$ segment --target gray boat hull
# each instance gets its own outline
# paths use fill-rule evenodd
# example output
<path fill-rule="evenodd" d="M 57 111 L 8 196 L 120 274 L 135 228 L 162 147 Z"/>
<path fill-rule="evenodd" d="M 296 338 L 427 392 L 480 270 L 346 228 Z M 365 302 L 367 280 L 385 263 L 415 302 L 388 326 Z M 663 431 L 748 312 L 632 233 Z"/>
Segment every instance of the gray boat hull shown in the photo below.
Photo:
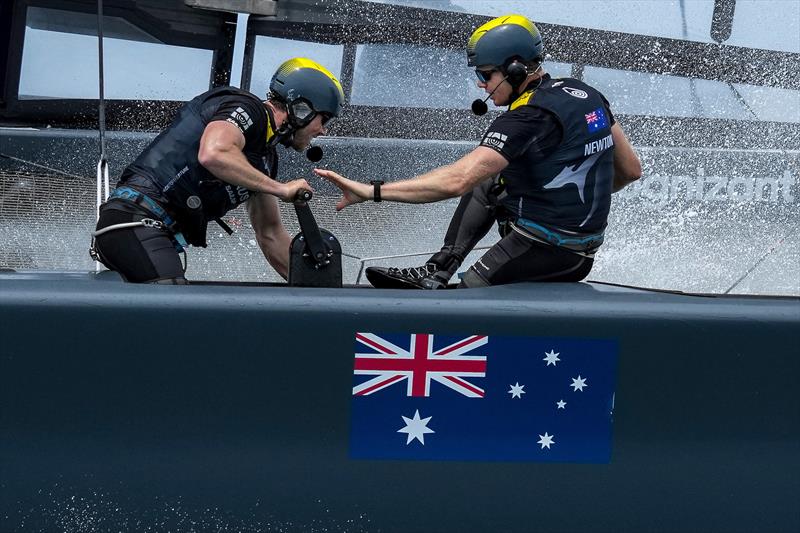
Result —
<path fill-rule="evenodd" d="M 598 284 L 524 284 L 483 289 L 424 292 L 365 289 L 303 289 L 277 285 L 209 284 L 180 287 L 123 284 L 110 275 L 47 273 L 0 273 L 0 531 L 101 530 L 364 531 L 615 531 L 677 530 L 756 531 L 797 530 L 800 525 L 795 498 L 800 491 L 800 402 L 797 392 L 800 299 L 773 297 L 710 297 L 667 293 Z M 619 357 L 610 464 L 573 464 L 354 460 L 348 454 L 355 331 L 382 331 L 612 339 L 618 341 Z"/>

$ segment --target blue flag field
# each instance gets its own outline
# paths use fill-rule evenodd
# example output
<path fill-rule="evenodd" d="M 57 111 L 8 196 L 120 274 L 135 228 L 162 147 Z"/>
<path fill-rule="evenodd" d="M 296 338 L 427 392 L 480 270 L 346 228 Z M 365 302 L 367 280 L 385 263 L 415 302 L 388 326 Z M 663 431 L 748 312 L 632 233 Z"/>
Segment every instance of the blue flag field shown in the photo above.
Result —
<path fill-rule="evenodd" d="M 611 455 L 612 421 L 618 350 L 616 341 L 604 339 L 435 335 L 431 334 L 357 333 L 355 341 L 354 374 L 350 436 L 350 457 L 356 459 L 373 459 L 609 463 Z"/>

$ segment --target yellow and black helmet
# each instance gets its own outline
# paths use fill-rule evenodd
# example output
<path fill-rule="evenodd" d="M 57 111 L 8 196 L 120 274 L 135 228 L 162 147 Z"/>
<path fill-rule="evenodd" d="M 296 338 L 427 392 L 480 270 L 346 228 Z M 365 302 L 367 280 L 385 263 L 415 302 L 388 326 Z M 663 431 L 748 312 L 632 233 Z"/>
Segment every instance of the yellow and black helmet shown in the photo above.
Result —
<path fill-rule="evenodd" d="M 299 57 L 284 61 L 272 77 L 269 88 L 271 97 L 280 100 L 286 104 L 289 114 L 289 119 L 293 127 L 300 128 L 310 123 L 317 114 L 322 114 L 327 119 L 339 116 L 344 98 L 343 90 L 340 82 L 331 72 L 318 63 L 309 59 Z"/>
<path fill-rule="evenodd" d="M 516 59 L 524 62 L 541 61 L 543 53 L 543 44 L 541 36 L 533 22 L 521 15 L 509 15 L 496 18 L 484 24 L 474 31 L 467 44 L 468 65 L 474 67 L 491 66 L 503 68 Z"/>

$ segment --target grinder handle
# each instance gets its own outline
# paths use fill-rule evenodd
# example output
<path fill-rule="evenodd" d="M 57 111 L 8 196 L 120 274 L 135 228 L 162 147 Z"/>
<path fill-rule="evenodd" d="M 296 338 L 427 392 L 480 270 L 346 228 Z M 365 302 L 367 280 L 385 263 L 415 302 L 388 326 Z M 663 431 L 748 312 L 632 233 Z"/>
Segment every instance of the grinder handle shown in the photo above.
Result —
<path fill-rule="evenodd" d="M 296 194 L 294 199 L 294 203 L 305 203 L 311 200 L 313 196 L 312 190 L 305 189 L 299 189 Z"/>
<path fill-rule="evenodd" d="M 296 194 L 294 204 L 295 210 L 297 215 L 301 233 L 303 234 L 309 253 L 315 262 L 319 265 L 327 264 L 329 248 L 325 243 L 321 234 L 319 227 L 307 202 L 311 199 L 313 195 L 311 191 L 306 189 L 300 189 Z"/>

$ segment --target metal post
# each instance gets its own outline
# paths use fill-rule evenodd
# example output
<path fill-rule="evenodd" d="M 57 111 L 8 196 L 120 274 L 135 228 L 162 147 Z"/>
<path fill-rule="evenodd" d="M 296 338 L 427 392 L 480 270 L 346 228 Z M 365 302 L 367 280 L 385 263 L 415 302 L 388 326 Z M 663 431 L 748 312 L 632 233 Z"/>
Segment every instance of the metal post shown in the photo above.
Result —
<path fill-rule="evenodd" d="M 98 53 L 99 111 L 99 124 L 100 158 L 97 165 L 96 210 L 96 222 L 99 218 L 99 207 L 109 197 L 109 180 L 108 165 L 106 155 L 105 128 L 104 74 L 103 37 L 103 0 L 98 0 Z M 100 262 L 95 262 L 95 272 L 100 271 L 101 267 Z"/>

